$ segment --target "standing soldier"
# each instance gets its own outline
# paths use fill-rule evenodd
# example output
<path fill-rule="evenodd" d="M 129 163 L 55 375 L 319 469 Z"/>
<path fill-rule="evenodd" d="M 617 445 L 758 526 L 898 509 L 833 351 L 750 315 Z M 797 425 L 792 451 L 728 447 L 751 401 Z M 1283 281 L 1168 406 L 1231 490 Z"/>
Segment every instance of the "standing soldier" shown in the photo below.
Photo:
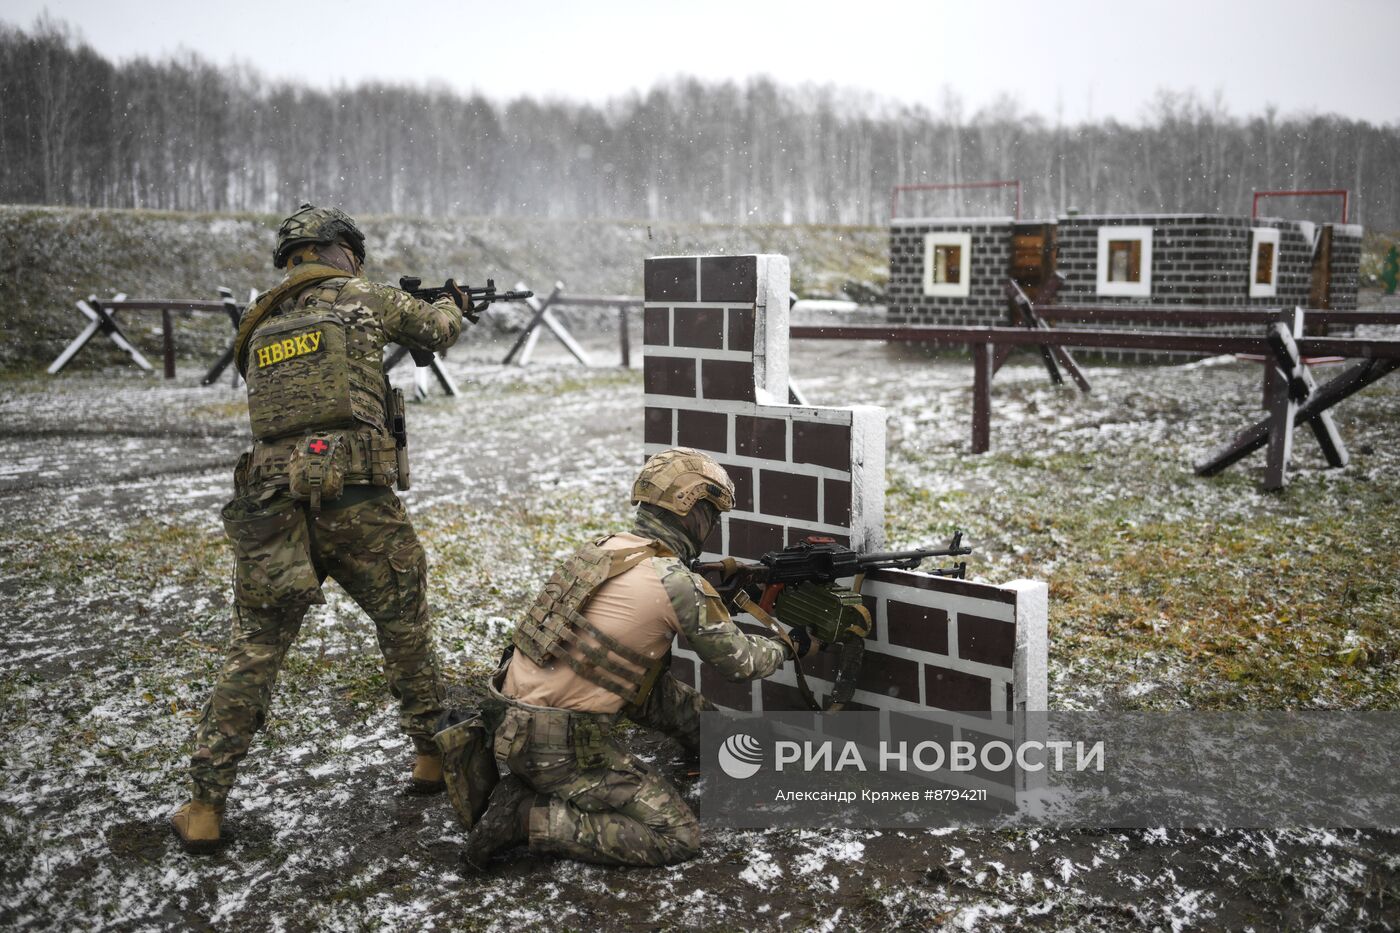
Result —
<path fill-rule="evenodd" d="M 731 619 L 715 589 L 688 568 L 719 519 L 734 503 L 734 484 L 721 466 L 700 451 L 680 447 L 657 454 L 645 464 L 631 492 L 638 507 L 633 531 L 589 542 L 559 567 L 516 628 L 513 652 L 491 683 L 493 698 L 505 706 L 504 718 L 494 735 L 494 753 L 512 772 L 495 789 L 488 808 L 467 838 L 465 858 L 480 869 L 496 851 L 527 842 L 531 852 L 606 864 L 657 866 L 691 859 L 699 850 L 699 822 L 676 788 L 618 745 L 613 729 L 622 716 L 672 735 L 693 751 L 699 744 L 699 713 L 711 705 L 667 671 L 673 637 L 682 633 L 694 650 L 726 678 L 737 682 L 767 677 L 791 655 L 788 648 L 769 638 L 744 634 Z"/>
<path fill-rule="evenodd" d="M 240 458 L 234 474 L 235 496 L 221 514 L 236 555 L 233 625 L 225 663 L 196 729 L 190 769 L 192 799 L 174 814 L 171 825 L 188 851 L 209 852 L 217 847 L 226 798 L 254 734 L 264 726 L 277 673 L 310 605 L 325 602 L 320 588 L 325 576 L 332 576 L 374 621 L 390 691 L 400 702 L 400 723 L 417 749 L 409 790 L 431 794 L 443 788 L 441 762 L 431 737 L 444 699 L 429 628 L 425 588 L 426 558 L 401 502 L 390 487 L 409 488 L 402 392 L 391 388 L 382 366 L 383 348 L 392 341 L 414 350 L 439 351 L 451 346 L 461 333 L 463 296 L 450 282 L 452 296 L 431 304 L 359 276 L 365 256 L 363 233 L 343 211 L 304 204 L 279 227 L 273 265 L 289 270 L 281 283 L 258 298 L 243 317 L 235 342 L 236 362 L 246 378 L 254 447 Z"/>

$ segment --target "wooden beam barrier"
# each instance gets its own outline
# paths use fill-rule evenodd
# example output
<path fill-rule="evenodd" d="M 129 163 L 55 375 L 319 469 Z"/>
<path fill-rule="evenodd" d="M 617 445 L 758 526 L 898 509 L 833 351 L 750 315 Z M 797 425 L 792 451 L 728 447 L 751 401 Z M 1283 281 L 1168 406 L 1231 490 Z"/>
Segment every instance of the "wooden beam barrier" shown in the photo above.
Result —
<path fill-rule="evenodd" d="M 1031 310 L 1031 303 L 1016 281 L 1008 277 L 1004 285 L 1004 293 L 1008 300 L 1008 308 L 1011 325 L 1037 330 L 1037 320 Z M 1040 343 L 1038 350 L 1051 381 L 1055 385 L 1064 385 L 1064 380 L 1056 363 L 1056 359 L 1051 347 Z"/>
<path fill-rule="evenodd" d="M 1350 367 L 1318 388 L 1295 412 L 1295 420 L 1310 420 L 1355 393 L 1400 367 L 1400 357 L 1369 358 Z M 1266 418 L 1241 432 L 1236 438 L 1199 463 L 1194 470 L 1199 476 L 1213 476 L 1269 443 L 1271 418 Z"/>
<path fill-rule="evenodd" d="M 618 307 L 619 327 L 620 357 L 620 366 L 624 369 L 630 369 L 630 339 L 628 321 L 628 309 L 624 307 Z"/>
<path fill-rule="evenodd" d="M 527 365 L 537 342 L 541 325 L 548 328 L 573 356 L 581 363 L 589 366 L 590 360 L 586 352 L 564 325 L 552 312 L 555 307 L 609 308 L 617 309 L 620 358 L 620 366 L 630 368 L 630 339 L 628 310 L 643 307 L 643 298 L 622 295 L 566 295 L 563 282 L 556 282 L 554 290 L 545 299 L 533 298 L 526 301 L 534 314 L 501 363 L 507 365 L 513 362 L 521 366 Z M 524 289 L 523 283 L 516 288 Z"/>
<path fill-rule="evenodd" d="M 420 401 L 428 397 L 429 384 L 427 377 L 429 373 L 436 378 L 446 395 L 454 398 L 461 395 L 459 388 L 446 369 L 438 353 L 433 353 L 428 363 L 420 367 L 415 359 L 414 388 L 415 398 Z M 383 363 L 383 369 L 386 374 L 402 362 L 410 353 L 409 348 L 395 344 L 385 357 Z"/>
<path fill-rule="evenodd" d="M 972 356 L 974 365 L 973 404 L 971 447 L 973 453 L 977 454 L 989 452 L 990 447 L 991 386 L 993 374 L 994 343 L 970 343 L 968 346 Z"/>
<path fill-rule="evenodd" d="M 1066 370 L 1082 392 L 1089 394 L 1092 390 L 1089 382 L 1072 356 L 1063 346 L 1040 344 L 1040 352 L 1054 384 L 1063 384 L 1063 380 L 1056 365 L 1056 361 Z M 1007 277 L 1004 288 L 1014 320 L 1018 318 L 1022 325 L 1033 330 L 1048 331 L 1050 327 L 1039 314 L 1035 305 L 1013 278 Z M 1057 293 L 1064 280 L 1062 275 L 1058 273 L 1048 280 L 1038 296 L 1048 301 Z"/>
<path fill-rule="evenodd" d="M 526 299 L 526 303 L 534 313 L 527 325 L 510 349 L 501 364 L 508 365 L 514 361 L 521 366 L 527 365 L 539 336 L 538 329 L 541 324 L 548 319 L 549 308 L 563 292 L 563 282 L 556 282 L 551 292 L 543 300 L 536 296 Z M 517 283 L 516 290 L 527 290 L 523 283 Z M 586 357 L 579 360 L 586 363 Z"/>
<path fill-rule="evenodd" d="M 1007 349 L 1014 346 L 1062 346 L 1131 349 L 1156 349 L 1206 354 L 1239 353 L 1274 354 L 1277 337 L 1081 330 L 1067 329 L 1026 330 L 1021 328 L 860 325 L 796 326 L 789 328 L 792 339 L 873 340 L 967 346 L 973 358 L 974 373 L 973 388 L 972 449 L 975 454 L 990 451 L 991 381 Z M 1274 422 L 1278 448 L 1269 460 L 1286 465 L 1291 448 L 1291 427 L 1299 418 L 1312 424 L 1330 461 L 1347 455 L 1333 424 L 1319 420 L 1327 408 L 1400 366 L 1400 340 L 1319 337 L 1294 339 L 1287 324 L 1280 324 L 1299 357 L 1332 355 L 1368 360 L 1312 392 L 1304 404 L 1280 391 L 1280 408 L 1197 468 L 1197 474 L 1210 476 L 1270 442 L 1270 424 Z M 1280 311 L 1274 310 L 1270 318 L 1277 324 Z M 1281 475 L 1282 467 L 1270 475 Z"/>
<path fill-rule="evenodd" d="M 1267 338 L 1274 353 L 1286 392 L 1303 405 L 1317 390 L 1318 386 L 1308 365 L 1297 349 L 1295 339 L 1301 320 L 1300 316 L 1296 329 L 1290 329 L 1284 324 L 1275 324 Z M 1349 454 L 1330 413 L 1323 411 L 1307 420 L 1329 465 L 1335 468 L 1344 467 L 1349 461 Z M 1277 488 L 1281 488 L 1284 478 L 1281 474 Z"/>
<path fill-rule="evenodd" d="M 220 304 L 228 317 L 234 333 L 225 349 L 210 367 L 201 381 L 201 385 L 206 386 L 213 384 L 233 361 L 234 353 L 234 342 L 241 319 L 243 310 L 234 299 L 232 291 L 225 287 L 219 287 Z M 233 373 L 233 387 L 236 388 L 240 377 L 235 367 Z M 249 298 L 249 307 L 256 299 L 256 290 L 251 290 Z"/>
<path fill-rule="evenodd" d="M 50 375 L 57 375 L 81 351 L 96 334 L 103 333 L 143 371 L 152 373 L 153 367 L 125 335 L 115 320 L 114 313 L 125 305 L 126 294 L 119 293 L 104 301 L 93 295 L 76 303 L 78 309 L 90 322 L 46 369 Z"/>
<path fill-rule="evenodd" d="M 1192 306 L 1179 308 L 1167 306 L 1149 308 L 1109 306 L 1044 306 L 1036 304 L 1035 312 L 1047 322 L 1083 322 L 1108 321 L 1160 325 L 1202 324 L 1267 325 L 1278 319 L 1281 313 L 1291 313 L 1292 309 L 1274 308 L 1248 309 Z M 1338 311 L 1308 308 L 1303 310 L 1307 324 L 1365 325 L 1400 325 L 1400 313 L 1393 311 Z"/>
<path fill-rule="evenodd" d="M 151 372 L 153 367 L 129 340 L 116 322 L 116 312 L 157 311 L 161 313 L 163 372 L 166 379 L 175 379 L 176 347 L 174 331 L 174 312 L 225 312 L 231 317 L 236 332 L 239 310 L 232 300 L 231 291 L 220 287 L 221 299 L 217 301 L 194 299 L 128 299 L 125 294 L 117 294 L 107 299 L 98 299 L 95 295 L 77 303 L 78 308 L 89 320 L 89 324 L 48 367 L 48 374 L 59 373 L 97 333 L 104 333 L 144 371 Z"/>
<path fill-rule="evenodd" d="M 641 309 L 644 305 L 644 298 L 621 295 L 586 295 L 572 296 L 562 293 L 553 304 L 557 306 L 588 307 L 595 308 L 616 308 L 618 313 L 619 355 L 619 364 L 622 369 L 630 368 L 630 331 L 628 313 L 631 309 Z"/>
<path fill-rule="evenodd" d="M 173 380 L 176 375 L 175 342 L 173 327 L 173 315 L 171 309 L 161 309 L 164 374 L 164 379 Z"/>
<path fill-rule="evenodd" d="M 909 325 L 822 325 L 791 327 L 790 336 L 794 339 L 868 340 L 956 345 L 984 342 L 1000 345 L 1031 346 L 1042 344 L 1083 348 L 1154 349 L 1209 355 L 1271 352 L 1264 337 L 1254 336 L 1085 330 L 1065 328 L 1034 332 L 1017 328 L 972 326 L 944 327 Z M 1335 355 L 1352 358 L 1400 359 L 1400 339 L 1305 337 L 1297 341 L 1300 351 L 1308 356 Z"/>

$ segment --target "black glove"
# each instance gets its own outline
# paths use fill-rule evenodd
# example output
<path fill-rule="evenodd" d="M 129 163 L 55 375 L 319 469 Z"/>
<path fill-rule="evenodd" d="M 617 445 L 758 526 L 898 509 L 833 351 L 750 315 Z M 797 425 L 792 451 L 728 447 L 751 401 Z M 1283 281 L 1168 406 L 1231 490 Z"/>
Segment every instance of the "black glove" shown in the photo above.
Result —
<path fill-rule="evenodd" d="M 789 647 L 790 652 L 794 646 L 797 652 L 796 658 L 802 658 L 807 656 L 812 650 L 812 639 L 806 628 L 794 627 L 789 630 L 788 635 L 792 642 L 792 646 Z"/>

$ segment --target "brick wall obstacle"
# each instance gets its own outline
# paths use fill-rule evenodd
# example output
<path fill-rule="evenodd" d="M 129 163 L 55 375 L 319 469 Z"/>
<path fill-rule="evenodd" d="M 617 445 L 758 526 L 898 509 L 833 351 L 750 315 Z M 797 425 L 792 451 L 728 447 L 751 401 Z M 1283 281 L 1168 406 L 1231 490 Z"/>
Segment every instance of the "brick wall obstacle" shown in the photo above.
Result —
<path fill-rule="evenodd" d="M 817 532 L 862 551 L 883 548 L 885 415 L 872 406 L 822 407 L 787 405 L 789 264 L 783 255 L 657 257 L 646 262 L 644 319 L 645 455 L 676 445 L 697 447 L 711 453 L 734 477 L 738 502 L 706 545 L 706 560 L 728 554 L 748 560 Z M 999 586 L 902 571 L 882 571 L 868 576 L 862 591 L 875 623 L 850 708 L 905 712 L 931 708 L 968 713 L 1046 709 L 1047 589 L 1043 582 L 1025 580 Z M 802 709 L 791 664 L 765 681 L 747 684 L 726 683 L 681 642 L 674 652 L 673 672 L 724 707 L 742 710 Z M 806 666 L 815 692 L 829 692 L 839 658 L 829 651 L 814 655 Z M 743 616 L 739 623 L 756 632 L 764 629 Z M 979 730 L 989 728 L 984 717 L 969 716 Z M 948 531 L 930 529 L 931 539 Z"/>

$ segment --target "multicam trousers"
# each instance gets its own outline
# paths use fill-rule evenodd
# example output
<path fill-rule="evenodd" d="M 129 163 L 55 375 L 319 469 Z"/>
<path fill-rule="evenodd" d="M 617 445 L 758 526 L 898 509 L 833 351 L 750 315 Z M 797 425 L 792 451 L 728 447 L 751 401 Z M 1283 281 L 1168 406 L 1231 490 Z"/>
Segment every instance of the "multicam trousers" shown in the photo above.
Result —
<path fill-rule="evenodd" d="M 530 814 L 529 843 L 530 851 L 602 864 L 657 866 L 684 861 L 698 855 L 700 834 L 698 820 L 675 787 L 619 745 L 611 733 L 616 717 L 529 706 L 511 702 L 495 735 L 494 754 L 535 791 L 548 797 L 547 805 L 537 804 Z M 628 712 L 629 718 L 667 733 L 692 749 L 698 745 L 700 710 L 710 707 L 700 694 L 666 674 L 660 678 L 643 708 Z"/>
<path fill-rule="evenodd" d="M 234 499 L 222 514 L 236 554 L 233 626 L 224 666 L 197 725 L 190 771 L 195 799 L 222 806 L 255 733 L 264 726 L 277 675 L 310 605 L 324 602 L 320 586 L 327 575 L 336 580 L 374 622 L 391 693 L 400 700 L 400 723 L 419 751 L 436 754 L 432 736 L 443 705 L 443 694 L 428 624 L 425 556 L 399 498 L 387 489 L 357 490 L 312 516 L 305 505 L 280 494 L 265 503 L 251 498 Z"/>

